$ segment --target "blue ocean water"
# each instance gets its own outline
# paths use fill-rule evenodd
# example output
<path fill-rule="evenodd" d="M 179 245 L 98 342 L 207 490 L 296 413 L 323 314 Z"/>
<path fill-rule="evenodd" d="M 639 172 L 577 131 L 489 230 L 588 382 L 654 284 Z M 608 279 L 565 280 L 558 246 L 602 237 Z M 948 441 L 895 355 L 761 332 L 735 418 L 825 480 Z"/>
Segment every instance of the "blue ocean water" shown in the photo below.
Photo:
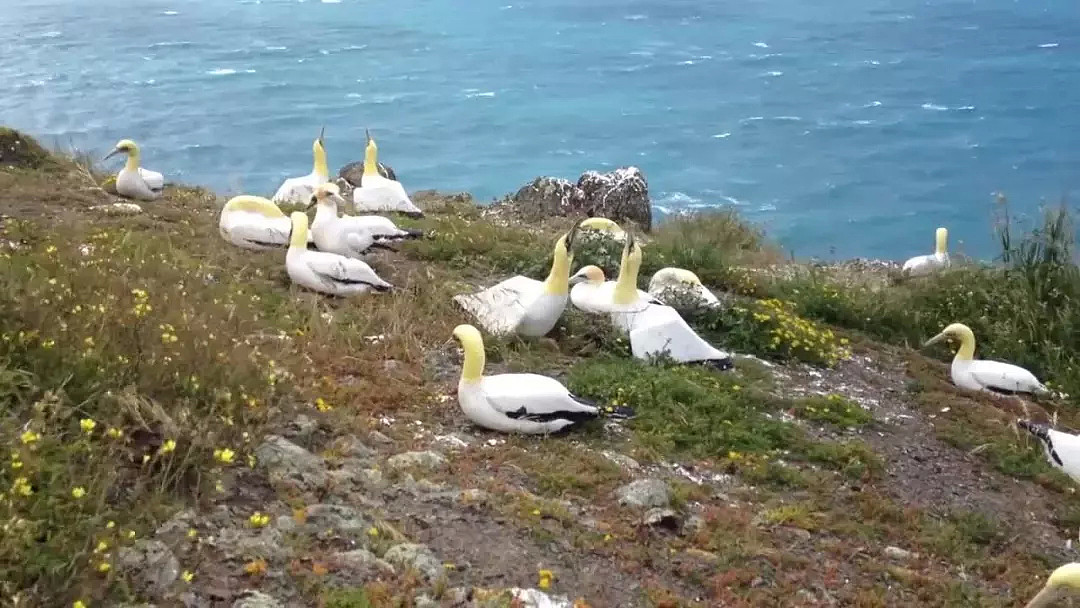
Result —
<path fill-rule="evenodd" d="M 951 250 L 985 257 L 994 253 L 990 224 L 993 191 L 1005 191 L 1016 209 L 1035 215 L 1041 201 L 1055 203 L 1078 185 L 1080 114 L 1080 4 L 1073 0 L 834 0 L 830 2 L 682 0 L 418 0 L 392 3 L 355 0 L 9 0 L 0 15 L 0 121 L 61 145 L 104 154 L 119 138 L 132 137 L 144 146 L 144 164 L 176 180 L 205 184 L 225 193 L 271 193 L 283 178 L 309 172 L 311 141 L 325 124 L 332 170 L 362 156 L 364 127 L 376 134 L 382 159 L 393 166 L 408 189 L 468 190 L 482 200 L 502 196 L 539 174 L 575 178 L 584 170 L 634 164 L 645 170 L 657 212 L 732 204 L 798 255 L 902 257 L 931 251 L 935 226 L 949 226 Z"/>

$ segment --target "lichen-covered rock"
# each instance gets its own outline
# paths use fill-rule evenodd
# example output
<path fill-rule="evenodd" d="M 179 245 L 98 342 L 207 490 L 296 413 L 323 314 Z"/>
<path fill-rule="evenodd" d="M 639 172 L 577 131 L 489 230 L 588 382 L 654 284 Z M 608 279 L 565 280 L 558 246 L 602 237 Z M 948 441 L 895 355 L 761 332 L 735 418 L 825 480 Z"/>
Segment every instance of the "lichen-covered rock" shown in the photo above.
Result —
<path fill-rule="evenodd" d="M 385 553 L 384 559 L 391 564 L 404 568 L 411 568 L 416 570 L 429 582 L 433 581 L 439 577 L 443 571 L 443 566 L 425 545 L 409 543 L 403 543 L 392 547 Z"/>
<path fill-rule="evenodd" d="M 562 178 L 548 177 L 538 177 L 505 200 L 500 206 L 511 208 L 514 214 L 526 220 L 538 220 L 550 217 L 563 216 L 585 217 L 590 216 L 601 216 L 620 222 L 630 221 L 645 230 L 650 230 L 652 223 L 652 211 L 647 182 L 643 173 L 637 167 L 623 167 L 607 173 L 588 171 L 581 175 L 576 184 Z"/>
<path fill-rule="evenodd" d="M 130 579 L 141 594 L 151 597 L 161 597 L 177 579 L 180 572 L 179 561 L 165 543 L 159 540 L 139 540 L 131 547 L 122 548 L 118 553 L 117 562 L 119 567 L 130 574 Z"/>
<path fill-rule="evenodd" d="M 647 182 L 643 173 L 636 167 L 623 167 L 607 173 L 588 171 L 579 178 L 577 186 L 583 193 L 589 215 L 609 218 L 617 222 L 630 220 L 646 231 L 651 230 L 652 214 Z"/>
<path fill-rule="evenodd" d="M 366 549 L 356 549 L 350 551 L 333 554 L 328 560 L 332 570 L 338 573 L 343 582 L 353 585 L 357 585 L 367 581 L 375 579 L 380 576 L 394 575 L 395 571 L 394 567 L 386 561 L 379 558 Z"/>
<path fill-rule="evenodd" d="M 661 480 L 649 478 L 637 480 L 619 488 L 616 492 L 619 504 L 625 506 L 650 508 L 655 507 L 667 507 L 670 501 L 670 495 L 667 483 Z"/>
<path fill-rule="evenodd" d="M 245 597 L 239 599 L 232 604 L 232 608 L 284 608 L 283 604 L 273 597 L 258 591 L 250 590 L 246 592 Z"/>
<path fill-rule="evenodd" d="M 256 530 L 247 528 L 224 528 L 208 542 L 221 549 L 225 556 L 230 559 L 247 560 L 262 558 L 271 560 L 283 557 L 283 543 L 284 539 L 281 531 L 276 527 L 269 527 Z"/>
<path fill-rule="evenodd" d="M 319 535 L 344 535 L 359 539 L 372 527 L 371 521 L 355 508 L 344 505 L 332 504 L 315 504 L 307 507 L 305 511 L 305 526 L 314 531 Z"/>
<path fill-rule="evenodd" d="M 363 161 L 357 161 L 346 164 L 339 171 L 339 177 L 345 180 L 352 187 L 360 187 L 363 174 Z M 377 166 L 379 174 L 386 178 L 397 181 L 396 174 L 390 166 L 378 161 Z"/>
<path fill-rule="evenodd" d="M 194 511 L 190 509 L 184 509 L 175 514 L 155 531 L 154 537 L 170 546 L 174 546 L 181 542 L 187 535 L 188 531 L 194 527 L 195 515 Z"/>
<path fill-rule="evenodd" d="M 284 430 L 285 437 L 302 442 L 307 442 L 318 427 L 317 422 L 311 418 L 303 414 L 298 414 L 288 422 Z"/>
<path fill-rule="evenodd" d="M 256 450 L 256 457 L 259 467 L 265 471 L 273 485 L 305 491 L 310 491 L 323 486 L 327 483 L 327 471 L 323 460 L 301 447 L 280 436 L 269 435 Z"/>
<path fill-rule="evenodd" d="M 407 452 L 390 457 L 387 462 L 387 466 L 391 469 L 396 470 L 414 469 L 431 470 L 437 470 L 442 468 L 446 463 L 445 457 L 435 452 L 429 451 L 421 452 Z"/>

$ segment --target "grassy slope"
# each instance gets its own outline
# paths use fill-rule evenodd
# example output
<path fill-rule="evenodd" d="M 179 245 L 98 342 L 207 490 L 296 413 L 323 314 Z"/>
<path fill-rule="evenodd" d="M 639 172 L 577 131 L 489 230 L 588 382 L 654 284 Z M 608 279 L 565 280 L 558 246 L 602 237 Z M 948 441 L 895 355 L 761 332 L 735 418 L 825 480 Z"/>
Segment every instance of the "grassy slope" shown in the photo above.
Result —
<path fill-rule="evenodd" d="M 1007 606 L 1032 593 L 1080 519 L 1068 500 L 1074 489 L 1007 425 L 1024 406 L 963 394 L 948 385 L 945 364 L 874 340 L 905 346 L 930 336 L 950 321 L 963 320 L 976 329 L 981 353 L 1026 364 L 1079 395 L 1075 340 L 1080 308 L 1074 264 L 1060 261 L 1061 234 L 1010 244 L 1016 270 L 963 269 L 936 280 L 905 282 L 790 266 L 776 273 L 780 255 L 734 215 L 723 213 L 669 222 L 646 244 L 643 277 L 666 264 L 692 268 L 707 282 L 736 294 L 726 312 L 690 315 L 698 328 L 734 349 L 773 360 L 774 368 L 745 359 L 733 374 L 634 362 L 625 343 L 595 320 L 570 310 L 549 339 L 489 342 L 490 368 L 543 371 L 559 375 L 578 393 L 610 404 L 633 404 L 642 415 L 619 434 L 595 426 L 569 438 L 509 439 L 493 448 L 481 445 L 490 437 L 463 424 L 451 398 L 459 358 L 446 339 L 463 317 L 450 303 L 452 294 L 516 273 L 544 276 L 552 241 L 568 222 L 523 228 L 464 203 L 430 196 L 427 219 L 410 223 L 431 235 L 373 263 L 398 289 L 392 294 L 334 302 L 288 286 L 281 252 L 258 255 L 232 248 L 216 235 L 218 199 L 206 191 L 174 187 L 137 217 L 110 217 L 88 208 L 111 200 L 88 172 L 61 158 L 40 159 L 0 168 L 0 442 L 12 452 L 0 475 L 0 592 L 27 605 L 68 605 L 78 597 L 98 605 L 129 595 L 126 574 L 113 567 L 118 548 L 144 538 L 180 507 L 287 513 L 303 499 L 244 490 L 268 487 L 251 458 L 261 436 L 304 414 L 318 421 L 320 447 L 377 427 L 391 436 L 398 451 L 427 448 L 431 438 L 380 418 L 418 421 L 428 429 L 479 434 L 483 442 L 452 455 L 450 468 L 432 478 L 459 488 L 486 488 L 494 503 L 489 510 L 443 524 L 469 536 L 539 554 L 557 544 L 566 563 L 603 565 L 642 585 L 631 601 L 654 606 L 754 605 L 948 606 Z M 674 481 L 674 509 L 697 523 L 676 532 L 641 527 L 639 514 L 614 504 L 612 491 L 640 474 L 602 457 L 604 450 L 630 455 L 657 474 L 680 462 L 712 482 Z M 309 605 L 409 605 L 417 581 L 407 576 L 341 592 L 322 573 L 281 566 L 273 584 L 298 589 Z M 536 576 L 477 558 L 473 568 L 436 585 L 533 586 Z M 599 606 L 615 605 L 615 590 L 556 562 L 557 588 Z M 222 565 L 195 538 L 174 547 L 194 591 Z M 947 500 L 927 499 L 942 482 L 903 446 L 914 439 L 943 463 L 940 479 L 966 483 Z M 575 267 L 591 261 L 614 273 L 619 247 L 594 238 L 578 252 Z M 407 516 L 424 508 L 403 498 L 385 518 L 408 534 L 423 535 Z M 1071 422 L 1074 409 L 1057 401 L 1027 407 L 1038 416 L 1048 410 Z M 871 366 L 870 395 L 846 394 Z M 1022 500 L 1034 497 L 1042 521 L 1026 521 Z M 890 544 L 918 553 L 898 561 L 881 553 Z M 319 547 L 296 547 L 292 564 L 310 561 Z M 259 587 L 258 576 L 239 573 L 232 584 Z M 889 394 L 873 394 L 890 381 L 902 387 Z"/>

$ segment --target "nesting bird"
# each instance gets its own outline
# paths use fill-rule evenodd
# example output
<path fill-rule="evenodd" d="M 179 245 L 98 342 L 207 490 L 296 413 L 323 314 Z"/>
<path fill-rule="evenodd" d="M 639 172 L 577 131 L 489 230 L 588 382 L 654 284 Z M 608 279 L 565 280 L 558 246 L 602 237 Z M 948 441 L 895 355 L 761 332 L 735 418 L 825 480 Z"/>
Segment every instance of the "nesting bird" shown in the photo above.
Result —
<path fill-rule="evenodd" d="M 1044 394 L 1050 392 L 1031 372 L 1021 367 L 1004 362 L 974 359 L 975 345 L 975 338 L 971 329 L 962 323 L 953 323 L 923 344 L 924 348 L 948 337 L 956 338 L 960 343 L 951 365 L 951 377 L 954 384 L 959 388 L 1003 394 L 1025 393 Z"/>
<path fill-rule="evenodd" d="M 379 277 L 369 265 L 362 261 L 332 253 L 307 249 L 308 229 L 308 216 L 298 211 L 291 214 L 292 231 L 286 258 L 286 270 L 292 282 L 317 292 L 338 296 L 350 296 L 375 291 L 389 291 L 393 286 Z"/>
<path fill-rule="evenodd" d="M 353 191 L 353 201 L 356 212 L 398 212 L 413 217 L 423 217 L 422 211 L 414 205 L 400 182 L 381 176 L 378 170 L 377 146 L 374 140 L 368 132 L 365 153 L 364 168 L 360 186 Z"/>
<path fill-rule="evenodd" d="M 118 194 L 125 197 L 138 200 L 149 201 L 158 199 L 162 194 L 164 183 L 163 174 L 145 169 L 140 166 L 141 155 L 139 147 L 133 140 L 123 139 L 116 144 L 114 148 L 103 160 L 107 160 L 113 156 L 122 153 L 127 155 L 127 160 L 125 166 L 116 176 L 115 186 Z"/>
<path fill-rule="evenodd" d="M 303 176 L 286 179 L 282 185 L 278 188 L 272 199 L 276 203 L 307 204 L 317 187 L 329 181 L 329 172 L 327 162 L 327 157 L 324 146 L 324 127 L 312 144 L 313 157 L 313 168 L 310 174 Z"/>
<path fill-rule="evenodd" d="M 950 264 L 949 256 L 946 249 L 947 241 L 947 229 L 943 227 L 939 227 L 936 231 L 935 236 L 935 253 L 913 257 L 907 260 L 902 267 L 902 272 L 915 276 L 928 274 L 938 269 L 947 268 Z"/>
<path fill-rule="evenodd" d="M 545 335 L 553 329 L 564 311 L 568 299 L 569 273 L 572 257 L 570 252 L 577 230 L 576 224 L 571 230 L 559 238 L 555 243 L 551 266 L 548 277 L 542 281 L 520 275 L 512 277 L 477 293 L 456 295 L 453 299 L 462 308 L 476 318 L 477 322 L 490 333 L 497 335 L 515 333 L 526 336 L 536 337 Z"/>
<path fill-rule="evenodd" d="M 529 373 L 512 373 L 484 376 L 485 354 L 482 336 L 477 328 L 465 323 L 454 328 L 453 335 L 459 342 L 464 352 L 464 360 L 457 391 L 459 404 L 466 416 L 476 425 L 495 431 L 529 434 L 546 434 L 558 432 L 605 414 L 615 418 L 626 418 L 634 416 L 630 408 L 620 408 L 604 411 L 595 404 L 574 395 L 555 378 Z"/>
<path fill-rule="evenodd" d="M 276 204 L 265 198 L 247 195 L 240 195 L 232 198 L 223 206 L 219 218 L 219 234 L 227 241 L 242 248 L 254 250 L 266 250 L 288 245 L 292 224 L 290 218 L 284 214 Z"/>
<path fill-rule="evenodd" d="M 390 220 L 377 216 L 338 216 L 339 205 L 344 206 L 347 202 L 341 197 L 339 187 L 332 183 L 326 183 L 316 188 L 308 207 L 317 206 L 316 214 L 311 226 L 314 242 L 320 251 L 334 253 L 348 257 L 358 258 L 373 247 L 377 248 L 392 249 L 388 243 L 422 235 L 419 231 L 401 230 Z"/>

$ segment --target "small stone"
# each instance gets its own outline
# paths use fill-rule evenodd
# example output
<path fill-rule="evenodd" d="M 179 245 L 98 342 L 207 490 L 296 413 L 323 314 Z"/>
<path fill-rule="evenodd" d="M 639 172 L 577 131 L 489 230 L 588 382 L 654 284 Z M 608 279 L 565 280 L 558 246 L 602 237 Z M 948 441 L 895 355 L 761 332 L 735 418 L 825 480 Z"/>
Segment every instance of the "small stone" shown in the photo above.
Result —
<path fill-rule="evenodd" d="M 269 435 L 256 450 L 256 458 L 260 468 L 266 472 L 273 486 L 281 485 L 303 491 L 309 491 L 325 486 L 328 480 L 325 464 L 321 458 L 280 436 Z"/>
<path fill-rule="evenodd" d="M 418 571 L 428 582 L 435 581 L 443 572 L 442 564 L 433 555 L 425 545 L 409 543 L 392 546 L 383 557 L 389 563 L 406 568 L 412 568 Z"/>
<path fill-rule="evenodd" d="M 171 518 L 161 525 L 155 532 L 154 537 L 169 546 L 175 546 L 187 537 L 188 531 L 194 527 L 195 513 L 188 508 L 177 513 Z"/>
<path fill-rule="evenodd" d="M 489 504 L 491 501 L 491 494 L 481 489 L 466 489 L 461 491 L 458 497 L 458 502 L 469 505 L 476 505 Z"/>
<path fill-rule="evenodd" d="M 619 504 L 623 506 L 640 507 L 667 507 L 670 501 L 670 495 L 667 483 L 661 480 L 652 478 L 637 480 L 618 489 L 617 493 Z"/>
<path fill-rule="evenodd" d="M 692 536 L 697 534 L 704 529 L 706 522 L 700 515 L 691 515 L 684 521 L 681 532 L 684 536 Z"/>
<path fill-rule="evenodd" d="M 303 442 L 309 440 L 317 428 L 317 422 L 308 416 L 303 414 L 296 415 L 286 426 L 285 435 L 290 438 L 298 440 Z"/>
<path fill-rule="evenodd" d="M 275 527 L 280 531 L 284 533 L 294 532 L 298 526 L 295 518 L 287 515 L 281 515 L 275 521 Z"/>
<path fill-rule="evenodd" d="M 414 604 L 415 608 L 439 608 L 439 603 L 435 600 L 425 594 L 421 594 L 415 597 L 415 602 Z"/>
<path fill-rule="evenodd" d="M 359 439 L 353 436 L 349 436 L 340 440 L 335 443 L 336 450 L 343 456 L 347 458 L 361 460 L 369 459 L 375 455 L 375 451 L 366 445 Z"/>
<path fill-rule="evenodd" d="M 117 562 L 121 568 L 132 573 L 132 582 L 141 593 L 153 597 L 160 597 L 177 580 L 180 570 L 179 562 L 167 545 L 159 540 L 139 540 L 133 546 L 119 549 Z"/>
<path fill-rule="evenodd" d="M 651 508 L 645 515 L 643 519 L 644 524 L 651 527 L 656 527 L 660 526 L 674 530 L 678 528 L 679 522 L 679 518 L 675 511 L 667 508 Z"/>
<path fill-rule="evenodd" d="M 446 463 L 445 458 L 436 452 L 428 451 L 421 452 L 407 452 L 390 457 L 387 462 L 387 466 L 393 470 L 414 469 L 422 469 L 432 471 L 440 469 L 444 467 Z"/>
<path fill-rule="evenodd" d="M 284 608 L 283 604 L 271 596 L 258 591 L 249 590 L 244 597 L 233 603 L 232 608 Z"/>
<path fill-rule="evenodd" d="M 905 561 L 910 559 L 915 556 L 912 552 L 895 546 L 887 546 L 883 551 L 885 556 L 890 559 Z"/>
<path fill-rule="evenodd" d="M 246 528 L 230 528 L 222 529 L 210 542 L 221 549 L 229 559 L 243 559 L 248 560 L 257 558 L 276 559 L 283 555 L 283 537 L 281 531 L 275 527 L 266 527 L 257 531 Z"/>
<path fill-rule="evenodd" d="M 368 435 L 368 439 L 371 443 L 386 446 L 391 445 L 395 442 L 391 438 L 380 432 L 376 430 L 372 430 Z"/>
<path fill-rule="evenodd" d="M 714 553 L 691 547 L 684 550 L 684 553 L 688 555 L 707 562 L 714 563 L 719 561 L 719 556 Z"/>
<path fill-rule="evenodd" d="M 628 456 L 609 451 L 605 451 L 601 453 L 607 458 L 616 464 L 625 469 L 632 471 L 640 470 L 640 464 L 632 458 Z"/>
<path fill-rule="evenodd" d="M 371 574 L 382 574 L 393 575 L 396 571 L 391 564 L 379 558 L 366 549 L 357 549 L 352 551 L 337 553 L 331 557 L 331 562 L 341 568 L 349 569 L 353 574 L 360 574 L 365 576 Z"/>
<path fill-rule="evenodd" d="M 332 504 L 317 504 L 308 506 L 305 511 L 306 515 L 305 525 L 322 535 L 338 533 L 361 538 L 373 524 L 357 510 L 349 506 Z"/>

